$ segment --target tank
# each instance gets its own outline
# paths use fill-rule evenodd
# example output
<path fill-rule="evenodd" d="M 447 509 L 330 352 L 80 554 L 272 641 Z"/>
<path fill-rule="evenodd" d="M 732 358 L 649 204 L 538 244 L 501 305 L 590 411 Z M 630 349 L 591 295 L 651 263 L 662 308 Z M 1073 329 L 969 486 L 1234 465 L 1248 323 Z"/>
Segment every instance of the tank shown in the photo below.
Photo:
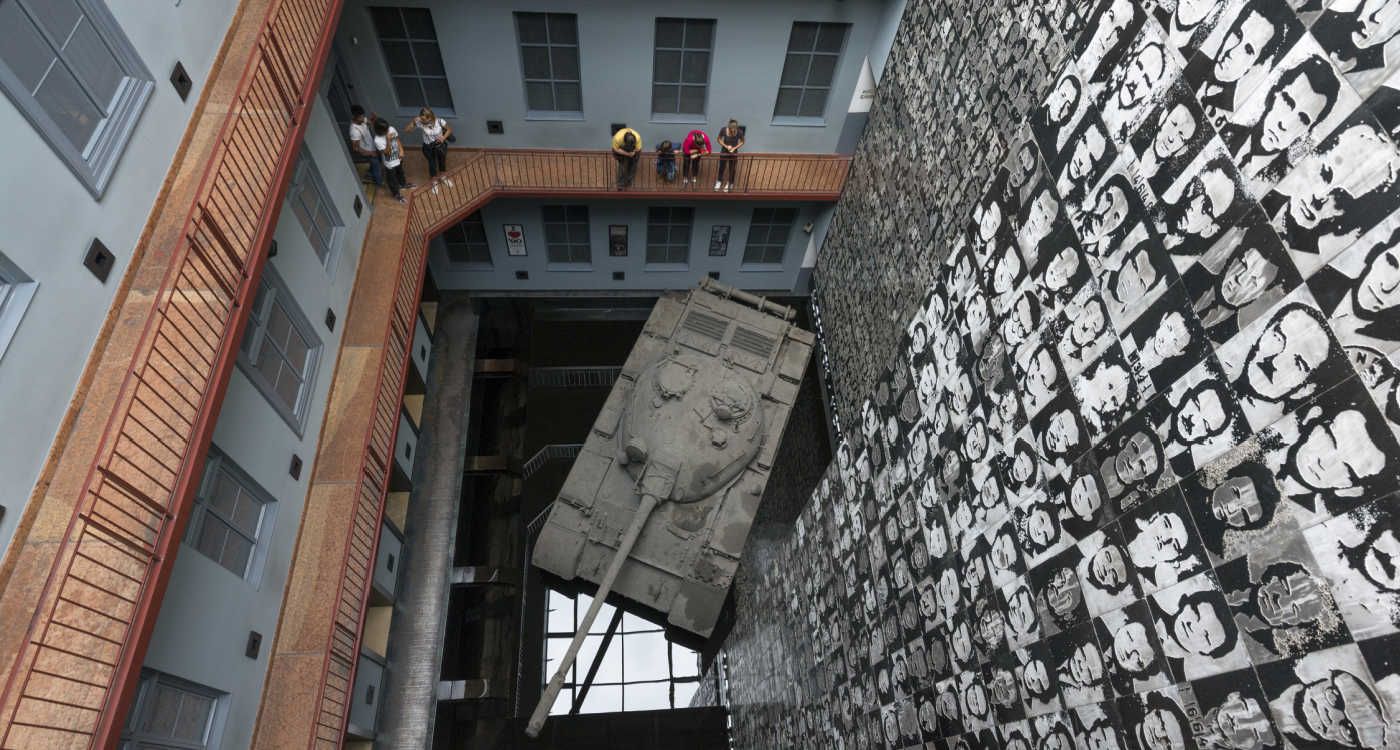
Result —
<path fill-rule="evenodd" d="M 706 638 L 711 633 L 732 581 L 813 346 L 814 336 L 793 324 L 793 310 L 707 279 L 696 291 L 666 294 L 658 301 L 552 507 L 534 549 L 533 564 L 566 580 L 580 579 L 600 586 L 665 615 L 669 624 Z M 614 582 L 605 580 L 619 550 L 623 550 Z M 627 550 L 628 530 L 639 522 L 634 544 Z"/>

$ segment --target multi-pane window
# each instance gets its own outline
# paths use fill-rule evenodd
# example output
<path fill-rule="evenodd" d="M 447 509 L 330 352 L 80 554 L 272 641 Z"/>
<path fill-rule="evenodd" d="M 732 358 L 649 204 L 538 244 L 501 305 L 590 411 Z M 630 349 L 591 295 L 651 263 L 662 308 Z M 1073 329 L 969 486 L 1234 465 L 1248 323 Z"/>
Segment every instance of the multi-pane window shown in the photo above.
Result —
<path fill-rule="evenodd" d="M 715 24 L 714 20 L 694 19 L 658 18 L 656 22 L 652 98 L 652 109 L 655 114 L 679 114 L 704 115 Z"/>
<path fill-rule="evenodd" d="M 797 215 L 796 208 L 755 208 L 750 225 L 743 256 L 743 262 L 747 264 L 778 264 L 782 262 L 791 229 Z"/>
<path fill-rule="evenodd" d="M 576 15 L 563 13 L 522 13 L 514 13 L 521 53 L 527 105 L 529 111 L 578 113 L 582 111 L 579 53 Z"/>
<path fill-rule="evenodd" d="M 2 253 L 0 253 L 0 357 L 4 354 L 37 287 L 36 283 Z"/>
<path fill-rule="evenodd" d="M 443 234 L 448 260 L 454 264 L 477 265 L 492 265 L 492 260 L 483 220 L 479 211 L 473 213 L 461 222 L 447 229 Z"/>
<path fill-rule="evenodd" d="M 795 22 L 792 28 L 774 113 L 774 117 L 796 117 L 819 118 L 823 116 L 849 26 L 837 23 Z"/>
<path fill-rule="evenodd" d="M 700 683 L 699 660 L 696 652 L 668 641 L 661 627 L 629 614 L 623 614 L 613 637 L 602 654 L 598 669 L 580 708 L 580 713 L 654 710 L 687 707 Z M 548 601 L 545 677 L 552 677 L 592 599 L 580 593 L 575 600 L 551 590 Z M 605 635 L 616 612 L 612 606 L 605 604 L 594 622 L 551 710 L 552 715 L 567 714 L 583 690 L 583 683 L 604 644 Z"/>
<path fill-rule="evenodd" d="M 242 369 L 298 434 L 302 432 L 312 378 L 317 362 L 321 343 L 312 326 L 297 307 L 291 294 L 269 266 L 265 271 L 250 317 L 243 341 L 240 362 Z"/>
<path fill-rule="evenodd" d="M 196 497 L 194 510 L 187 535 L 187 541 L 206 556 L 240 577 L 252 578 L 255 554 L 271 508 L 272 498 L 226 456 L 215 450 L 210 452 L 201 488 Z"/>
<path fill-rule="evenodd" d="M 689 207 L 651 207 L 648 214 L 646 253 L 646 262 L 653 264 L 684 264 L 688 262 L 693 221 L 694 209 Z"/>
<path fill-rule="evenodd" d="M 142 676 L 137 697 L 124 734 L 122 746 L 124 750 L 169 750 L 173 748 L 198 750 L 211 746 L 216 711 L 220 695 L 217 691 L 157 672 L 146 672 Z"/>
<path fill-rule="evenodd" d="M 318 257 L 324 265 L 331 259 L 343 223 L 334 208 L 327 189 L 314 164 L 304 146 L 288 194 L 290 207 L 300 222 Z"/>
<path fill-rule="evenodd" d="M 543 206 L 542 210 L 548 263 L 591 263 L 591 251 L 588 210 L 586 206 Z"/>
<path fill-rule="evenodd" d="M 385 58 L 399 107 L 415 109 L 425 106 L 446 110 L 454 109 L 453 102 L 431 12 L 425 8 L 403 8 L 371 7 L 370 12 Z"/>
<path fill-rule="evenodd" d="M 0 87 L 92 193 L 101 196 L 141 111 L 153 89 L 153 79 L 101 0 L 3 0 L 0 4 Z"/>

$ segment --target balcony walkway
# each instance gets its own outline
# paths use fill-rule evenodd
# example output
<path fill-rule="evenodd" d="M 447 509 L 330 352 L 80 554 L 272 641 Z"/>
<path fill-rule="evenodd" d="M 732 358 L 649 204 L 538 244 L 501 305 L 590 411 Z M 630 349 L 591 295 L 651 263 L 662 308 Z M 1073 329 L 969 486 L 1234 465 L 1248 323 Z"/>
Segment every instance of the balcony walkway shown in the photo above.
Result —
<path fill-rule="evenodd" d="M 428 189 L 424 161 L 412 154 L 405 162 L 410 179 L 422 186 L 408 193 L 408 205 L 399 205 L 379 189 L 352 295 L 323 430 L 265 686 L 253 748 L 338 748 L 345 728 L 344 703 L 352 689 L 379 528 L 400 401 L 408 368 L 407 351 L 421 293 L 429 239 L 498 197 L 534 197 L 776 201 L 781 200 L 836 201 L 850 164 L 843 156 L 762 154 L 741 155 L 734 192 L 713 192 L 714 159 L 705 165 L 699 190 L 656 180 L 653 166 L 644 155 L 633 187 L 618 191 L 610 153 L 592 151 L 454 150 L 449 158 L 450 186 L 444 181 L 435 193 Z"/>

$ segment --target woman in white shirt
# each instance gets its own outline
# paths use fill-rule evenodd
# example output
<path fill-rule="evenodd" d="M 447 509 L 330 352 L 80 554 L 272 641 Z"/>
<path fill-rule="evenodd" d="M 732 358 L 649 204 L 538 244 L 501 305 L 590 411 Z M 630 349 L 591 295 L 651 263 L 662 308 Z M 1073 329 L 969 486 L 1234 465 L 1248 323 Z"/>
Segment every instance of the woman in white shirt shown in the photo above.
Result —
<path fill-rule="evenodd" d="M 383 119 L 377 119 L 374 126 L 375 144 L 382 158 L 389 188 L 395 199 L 401 203 L 406 203 L 400 192 L 401 188 L 411 188 L 415 186 L 411 183 L 407 183 L 402 163 L 403 148 L 398 132 Z"/>
<path fill-rule="evenodd" d="M 448 140 L 452 134 L 452 129 L 444 119 L 437 117 L 430 108 L 424 107 L 416 118 L 405 125 L 405 132 L 422 131 L 422 150 L 428 164 L 429 172 L 435 191 L 439 173 L 443 173 L 445 182 L 451 187 L 451 181 L 445 177 Z"/>

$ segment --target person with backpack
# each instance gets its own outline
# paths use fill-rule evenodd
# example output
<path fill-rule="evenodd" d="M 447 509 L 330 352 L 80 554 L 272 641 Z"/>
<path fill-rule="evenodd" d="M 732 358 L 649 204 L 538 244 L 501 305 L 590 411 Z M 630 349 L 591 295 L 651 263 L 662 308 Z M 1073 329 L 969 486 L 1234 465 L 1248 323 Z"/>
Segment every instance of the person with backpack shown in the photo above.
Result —
<path fill-rule="evenodd" d="M 717 137 L 722 149 L 719 161 L 718 177 L 714 190 L 719 191 L 730 192 L 734 182 L 736 174 L 738 153 L 745 143 L 743 132 L 736 120 L 730 119 Z"/>
<path fill-rule="evenodd" d="M 711 153 L 711 146 L 708 136 L 701 130 L 697 129 L 692 131 L 683 139 L 682 149 L 684 161 L 683 166 L 683 184 L 697 184 L 700 171 L 702 156 Z"/>
<path fill-rule="evenodd" d="M 452 135 L 452 129 L 446 121 L 438 116 L 429 107 L 423 107 L 417 117 L 407 123 L 405 127 L 405 132 L 422 131 L 422 151 L 427 161 L 434 193 L 436 191 L 439 173 L 443 174 L 449 187 L 453 184 L 445 177 L 448 140 Z"/>
<path fill-rule="evenodd" d="M 612 139 L 612 149 L 617 165 L 617 186 L 619 190 L 630 186 L 633 180 L 642 145 L 640 135 L 633 129 L 625 127 L 616 132 Z"/>
<path fill-rule="evenodd" d="M 676 153 L 671 140 L 663 140 L 658 147 L 656 157 L 656 167 L 658 176 L 664 181 L 669 183 L 674 181 L 677 173 L 676 162 Z"/>
<path fill-rule="evenodd" d="M 401 189 L 411 189 L 416 185 L 407 182 L 402 164 L 403 146 L 397 130 L 385 120 L 379 117 L 374 126 L 376 148 L 380 154 L 384 165 L 388 186 L 394 198 L 401 203 L 406 203 L 406 199 L 401 194 Z"/>

